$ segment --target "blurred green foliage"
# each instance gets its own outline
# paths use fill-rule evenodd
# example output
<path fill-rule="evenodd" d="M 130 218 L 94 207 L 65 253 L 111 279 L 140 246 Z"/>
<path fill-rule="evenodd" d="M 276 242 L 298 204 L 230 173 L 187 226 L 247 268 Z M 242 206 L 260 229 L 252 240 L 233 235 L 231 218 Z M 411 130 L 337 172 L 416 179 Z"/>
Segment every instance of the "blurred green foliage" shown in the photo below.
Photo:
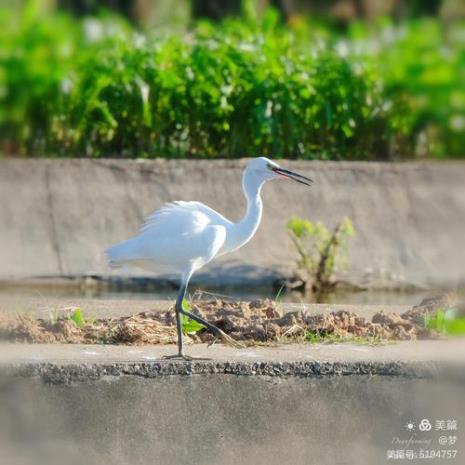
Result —
<path fill-rule="evenodd" d="M 442 309 L 438 309 L 434 315 L 425 315 L 425 327 L 428 329 L 433 329 L 443 334 L 458 336 L 458 335 L 465 336 L 465 317 L 462 315 L 457 315 L 454 309 L 450 309 L 446 311 Z"/>
<path fill-rule="evenodd" d="M 35 6 L 38 2 L 30 2 L 17 18 L 8 9 L 0 12 L 0 151 L 5 155 L 118 157 L 239 157 L 259 154 L 277 157 L 320 159 L 389 159 L 422 155 L 440 157 L 464 157 L 465 140 L 465 36 L 459 25 L 446 32 L 439 22 L 428 19 L 418 20 L 395 27 L 388 22 L 375 28 L 356 23 L 344 38 L 303 20 L 284 26 L 274 11 L 269 9 L 260 20 L 246 14 L 243 19 L 229 19 L 218 25 L 201 22 L 189 33 L 161 37 L 136 31 L 121 19 L 112 15 L 76 20 L 59 13 L 42 15 Z"/>
<path fill-rule="evenodd" d="M 395 27 L 387 21 L 380 24 L 379 32 L 374 39 L 362 25 L 354 25 L 351 29 L 351 53 L 366 64 L 371 63 L 380 76 L 379 81 L 383 86 L 383 94 L 389 114 L 389 131 L 391 139 L 391 152 L 402 154 L 430 155 L 441 158 L 448 157 L 465 158 L 465 62 L 465 24 L 461 22 L 451 25 L 447 28 L 438 20 L 425 18 Z"/>

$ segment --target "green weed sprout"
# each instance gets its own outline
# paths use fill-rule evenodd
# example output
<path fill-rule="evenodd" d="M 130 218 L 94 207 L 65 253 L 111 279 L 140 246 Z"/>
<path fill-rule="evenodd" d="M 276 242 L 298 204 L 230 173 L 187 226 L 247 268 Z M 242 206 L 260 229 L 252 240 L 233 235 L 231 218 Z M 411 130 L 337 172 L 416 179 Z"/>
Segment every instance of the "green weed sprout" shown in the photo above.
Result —
<path fill-rule="evenodd" d="M 196 334 L 203 330 L 205 326 L 191 319 L 185 315 L 181 315 L 182 327 L 183 335 Z M 183 299 L 182 306 L 184 310 L 189 311 L 192 309 L 186 299 Z"/>

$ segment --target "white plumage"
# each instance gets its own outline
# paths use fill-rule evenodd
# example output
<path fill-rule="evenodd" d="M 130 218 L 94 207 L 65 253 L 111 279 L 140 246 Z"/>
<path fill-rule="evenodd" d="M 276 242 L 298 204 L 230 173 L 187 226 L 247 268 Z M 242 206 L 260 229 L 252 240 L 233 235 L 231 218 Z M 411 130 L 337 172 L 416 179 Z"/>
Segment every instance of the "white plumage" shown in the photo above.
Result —
<path fill-rule="evenodd" d="M 130 265 L 135 266 L 159 273 L 182 273 L 190 270 L 195 271 L 213 259 L 224 243 L 226 238 L 226 228 L 230 222 L 222 216 L 200 202 L 192 202 L 178 201 L 166 204 L 149 216 L 142 225 L 137 236 L 111 247 L 107 250 L 110 266 L 116 267 L 124 265 Z"/>
<path fill-rule="evenodd" d="M 264 156 L 250 161 L 244 171 L 242 183 L 247 202 L 247 211 L 241 222 L 233 223 L 209 207 L 199 202 L 178 201 L 166 204 L 145 219 L 136 236 L 111 247 L 106 251 L 111 267 L 130 265 L 159 273 L 179 274 L 181 278 L 181 286 L 175 308 L 177 321 L 179 357 L 187 359 L 183 352 L 182 339 L 182 327 L 180 315 L 184 314 L 204 325 L 214 333 L 232 342 L 222 331 L 199 317 L 184 310 L 182 304 L 191 275 L 216 257 L 235 250 L 247 243 L 254 235 L 260 222 L 262 213 L 261 188 L 267 180 L 288 178 L 310 186 L 310 179 L 284 169 Z"/>

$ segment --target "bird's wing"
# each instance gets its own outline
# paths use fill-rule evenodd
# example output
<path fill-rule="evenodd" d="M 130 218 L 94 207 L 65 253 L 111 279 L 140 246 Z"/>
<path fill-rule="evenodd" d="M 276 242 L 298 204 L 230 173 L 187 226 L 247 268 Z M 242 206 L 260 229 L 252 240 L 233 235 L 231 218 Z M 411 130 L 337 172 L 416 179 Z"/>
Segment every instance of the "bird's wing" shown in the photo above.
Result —
<path fill-rule="evenodd" d="M 231 222 L 214 210 L 200 202 L 192 201 L 176 201 L 164 204 L 161 208 L 149 215 L 139 229 L 139 233 L 142 233 L 168 221 L 172 222 L 173 220 L 177 222 L 188 221 L 200 224 L 215 224 L 225 226 Z"/>
<path fill-rule="evenodd" d="M 213 258 L 224 243 L 226 236 L 226 230 L 225 219 L 220 215 L 199 202 L 173 202 L 165 205 L 147 217 L 140 229 L 138 235 L 108 249 L 107 254 L 112 265 L 130 264 L 145 267 L 150 263 L 150 267 L 156 270 L 182 270 L 191 265 L 197 269 L 207 263 Z"/>

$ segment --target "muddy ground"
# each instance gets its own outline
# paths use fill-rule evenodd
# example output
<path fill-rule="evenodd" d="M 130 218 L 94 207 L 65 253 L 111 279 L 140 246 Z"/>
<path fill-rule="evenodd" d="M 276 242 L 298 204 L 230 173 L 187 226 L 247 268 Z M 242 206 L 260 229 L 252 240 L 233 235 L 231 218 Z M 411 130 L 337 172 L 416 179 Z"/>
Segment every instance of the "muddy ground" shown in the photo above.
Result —
<path fill-rule="evenodd" d="M 311 315 L 304 310 L 281 314 L 277 304 L 269 300 L 257 300 L 250 302 L 227 301 L 216 299 L 207 301 L 198 301 L 192 304 L 192 311 L 217 326 L 234 339 L 248 343 L 266 343 L 292 341 L 359 341 L 376 342 L 402 340 L 429 339 L 441 337 L 436 331 L 424 328 L 424 316 L 433 313 L 443 302 L 429 299 L 401 314 L 378 312 L 370 320 L 353 312 L 342 310 L 315 315 Z M 102 318 L 91 321 L 82 320 L 78 325 L 70 316 L 62 316 L 54 320 L 29 317 L 22 315 L 0 317 L 0 340 L 15 342 L 42 343 L 62 343 L 145 344 L 167 344 L 176 342 L 175 313 L 171 310 L 163 312 L 142 312 L 134 315 L 117 318 Z M 192 342 L 211 342 L 214 338 L 207 330 L 202 329 L 186 335 Z"/>

